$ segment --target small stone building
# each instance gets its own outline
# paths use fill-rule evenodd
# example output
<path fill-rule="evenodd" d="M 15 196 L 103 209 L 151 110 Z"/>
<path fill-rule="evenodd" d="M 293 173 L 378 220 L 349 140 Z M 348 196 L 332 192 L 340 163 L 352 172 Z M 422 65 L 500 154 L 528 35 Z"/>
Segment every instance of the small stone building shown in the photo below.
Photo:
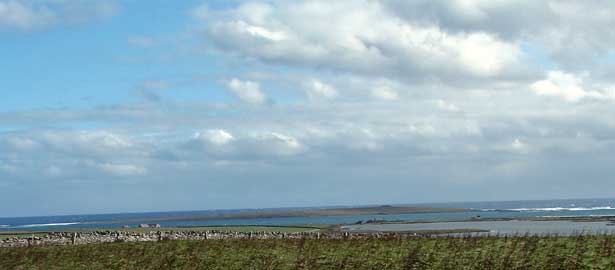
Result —
<path fill-rule="evenodd" d="M 159 228 L 162 226 L 159 224 L 141 224 L 140 223 L 139 228 Z"/>

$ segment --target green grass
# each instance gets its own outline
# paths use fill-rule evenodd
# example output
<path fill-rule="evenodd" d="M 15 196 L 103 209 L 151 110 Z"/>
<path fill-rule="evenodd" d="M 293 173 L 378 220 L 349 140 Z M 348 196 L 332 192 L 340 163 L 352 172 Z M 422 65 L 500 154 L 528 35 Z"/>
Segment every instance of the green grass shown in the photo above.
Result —
<path fill-rule="evenodd" d="M 97 244 L 93 245 L 0 249 L 0 269 L 243 269 L 434 269 L 615 269 L 615 236 L 579 236 L 575 237 L 524 237 L 502 238 L 426 238 L 403 240 L 392 239 L 330 240 L 233 240 L 207 241 L 175 241 Z"/>

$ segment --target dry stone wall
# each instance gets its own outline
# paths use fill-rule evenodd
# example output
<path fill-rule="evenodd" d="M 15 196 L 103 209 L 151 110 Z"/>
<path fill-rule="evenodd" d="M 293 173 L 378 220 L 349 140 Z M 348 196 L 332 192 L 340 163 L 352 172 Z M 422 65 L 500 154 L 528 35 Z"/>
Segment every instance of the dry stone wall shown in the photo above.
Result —
<path fill-rule="evenodd" d="M 97 231 L 93 232 L 82 232 L 78 233 L 60 232 L 54 232 L 41 236 L 11 237 L 0 241 L 0 247 L 20 247 L 39 246 L 62 245 L 74 245 L 119 242 L 139 242 L 173 240 L 212 240 L 235 239 L 341 239 L 362 239 L 385 238 L 401 238 L 418 237 L 413 234 L 387 233 L 364 233 L 330 232 L 326 233 L 314 232 L 292 233 L 270 232 L 233 232 L 211 231 L 161 231 L 139 232 L 111 231 Z"/>

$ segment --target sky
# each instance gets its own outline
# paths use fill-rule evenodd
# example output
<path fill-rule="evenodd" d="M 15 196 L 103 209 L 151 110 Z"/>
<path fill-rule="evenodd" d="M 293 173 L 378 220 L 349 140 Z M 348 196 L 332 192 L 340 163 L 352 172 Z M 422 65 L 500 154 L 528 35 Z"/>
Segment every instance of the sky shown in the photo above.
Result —
<path fill-rule="evenodd" d="M 66 0 L 0 0 L 0 216 L 20 216 L 243 208 L 569 198 L 613 197 L 615 190 L 615 32 L 615 1 L 530 0 L 342 0 L 164 1 L 110 0 L 88 1 Z"/>

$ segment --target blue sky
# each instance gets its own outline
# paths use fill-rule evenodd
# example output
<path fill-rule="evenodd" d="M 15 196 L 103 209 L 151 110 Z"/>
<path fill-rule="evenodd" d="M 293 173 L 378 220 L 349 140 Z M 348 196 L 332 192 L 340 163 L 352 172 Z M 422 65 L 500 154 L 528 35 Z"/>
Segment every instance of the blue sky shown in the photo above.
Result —
<path fill-rule="evenodd" d="M 0 216 L 12 216 L 261 207 L 595 197 L 611 197 L 615 140 L 613 60 L 615 5 L 602 1 L 399 1 L 395 0 L 301 1 L 152 1 L 0 0 Z"/>
<path fill-rule="evenodd" d="M 7 89 L 17 89 L 4 99 L 2 105 L 4 111 L 31 109 L 72 108 L 89 108 L 93 106 L 114 104 L 138 100 L 137 88 L 146 82 L 164 80 L 169 78 L 175 81 L 195 81 L 198 76 L 210 76 L 206 79 L 199 80 L 197 87 L 193 83 L 186 83 L 185 89 L 192 90 L 198 87 L 207 89 L 220 88 L 216 81 L 218 73 L 226 68 L 218 56 L 194 53 L 198 41 L 190 38 L 187 16 L 191 8 L 198 4 L 194 2 L 171 3 L 167 1 L 150 1 L 145 10 L 139 1 L 130 1 L 121 5 L 112 17 L 92 22 L 71 23 L 35 31 L 5 31 L 0 38 L 2 45 L 1 56 L 4 60 L 3 81 Z M 174 99 L 225 99 L 213 91 L 192 91 L 188 94 L 179 92 L 168 96 Z"/>

